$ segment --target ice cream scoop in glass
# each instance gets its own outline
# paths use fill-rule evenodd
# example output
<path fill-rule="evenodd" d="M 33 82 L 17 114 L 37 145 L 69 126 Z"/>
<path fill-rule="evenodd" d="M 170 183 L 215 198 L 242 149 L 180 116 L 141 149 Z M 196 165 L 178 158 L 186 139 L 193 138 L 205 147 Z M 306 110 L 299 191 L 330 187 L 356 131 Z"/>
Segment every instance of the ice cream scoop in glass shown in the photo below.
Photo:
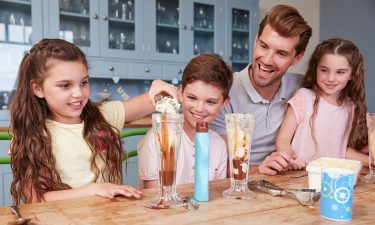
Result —
<path fill-rule="evenodd" d="M 368 133 L 368 137 L 369 157 L 369 173 L 362 179 L 367 183 L 375 183 L 375 113 L 368 113 L 366 114 Z"/>
<path fill-rule="evenodd" d="M 223 192 L 223 196 L 226 198 L 239 199 L 251 199 L 255 197 L 255 194 L 249 190 L 247 185 L 248 179 L 248 173 L 250 158 L 251 144 L 251 140 L 253 131 L 254 123 L 254 115 L 247 113 L 245 114 L 225 114 L 226 127 L 228 142 L 229 156 L 229 160 L 231 176 L 231 187 Z"/>

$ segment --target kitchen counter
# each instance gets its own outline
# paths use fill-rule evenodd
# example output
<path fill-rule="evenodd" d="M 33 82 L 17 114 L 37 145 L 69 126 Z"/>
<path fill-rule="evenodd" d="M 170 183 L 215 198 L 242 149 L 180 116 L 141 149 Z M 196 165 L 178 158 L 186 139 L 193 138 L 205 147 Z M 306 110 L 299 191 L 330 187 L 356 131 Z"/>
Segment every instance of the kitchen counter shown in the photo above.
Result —
<path fill-rule="evenodd" d="M 152 125 L 152 121 L 151 116 L 146 116 L 142 118 L 134 121 L 128 122 L 125 123 L 124 128 L 136 128 L 147 127 L 151 127 Z"/>
<path fill-rule="evenodd" d="M 319 216 L 319 206 L 318 202 L 314 207 L 301 206 L 294 198 L 282 197 L 274 197 L 265 193 L 257 192 L 254 199 L 246 200 L 226 199 L 222 197 L 222 191 L 230 187 L 230 179 L 210 181 L 209 190 L 210 198 L 209 202 L 200 202 L 198 210 L 188 210 L 183 208 L 156 210 L 145 207 L 150 199 L 156 195 L 158 189 L 145 189 L 141 199 L 118 197 L 111 199 L 96 196 L 43 203 L 28 204 L 19 206 L 21 214 L 25 217 L 31 219 L 31 224 L 150 224 L 258 224 L 262 225 L 267 224 L 319 224 L 323 225 L 336 223 Z M 374 219 L 375 203 L 375 185 L 359 182 L 354 193 L 353 202 L 353 220 L 340 224 L 372 224 Z M 270 176 L 258 174 L 251 174 L 249 179 L 264 179 L 286 188 L 294 188 L 307 187 L 308 181 L 308 176 L 296 178 L 292 177 L 306 172 L 302 171 L 290 171 L 276 176 Z M 16 221 L 8 206 L 2 206 L 0 210 L 0 221 L 6 225 Z M 177 186 L 177 193 L 183 196 L 192 196 L 194 192 L 194 184 L 186 184 Z"/>
<path fill-rule="evenodd" d="M 134 128 L 151 127 L 152 125 L 152 121 L 151 116 L 146 116 L 142 118 L 134 121 L 128 122 L 125 123 L 124 128 Z M 7 132 L 9 128 L 7 127 L 0 127 L 0 132 Z"/>

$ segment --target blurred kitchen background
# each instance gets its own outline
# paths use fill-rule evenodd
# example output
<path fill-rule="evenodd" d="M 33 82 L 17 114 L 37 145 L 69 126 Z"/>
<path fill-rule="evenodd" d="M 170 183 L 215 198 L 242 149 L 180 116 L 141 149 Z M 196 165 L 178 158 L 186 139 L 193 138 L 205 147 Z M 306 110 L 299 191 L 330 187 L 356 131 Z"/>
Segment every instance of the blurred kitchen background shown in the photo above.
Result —
<path fill-rule="evenodd" d="M 370 0 L 193 0 L 0 0 L 0 127 L 5 128 L 9 126 L 9 108 L 14 94 L 19 63 L 33 44 L 44 38 L 62 38 L 79 46 L 88 57 L 92 100 L 117 100 L 135 96 L 147 91 L 153 79 L 162 79 L 175 85 L 179 84 L 184 67 L 189 60 L 200 53 L 216 53 L 221 55 L 235 72 L 244 68 L 252 58 L 252 47 L 260 19 L 276 4 L 287 4 L 296 7 L 313 28 L 313 34 L 302 62 L 289 70 L 304 74 L 310 56 L 315 46 L 322 40 L 332 37 L 340 37 L 352 40 L 360 49 L 366 61 L 366 96 L 368 111 L 375 112 L 375 91 L 371 87 L 375 86 L 375 59 L 375 25 L 375 1 Z M 11 176 L 9 165 L 0 165 L 0 204 L 10 204 L 10 198 L 8 193 Z M 126 180 L 129 184 L 137 185 L 136 162 L 130 165 L 132 171 Z M 6 157 L 10 141 L 0 141 L 0 157 Z M 130 141 L 128 149 L 135 149 L 136 139 Z"/>

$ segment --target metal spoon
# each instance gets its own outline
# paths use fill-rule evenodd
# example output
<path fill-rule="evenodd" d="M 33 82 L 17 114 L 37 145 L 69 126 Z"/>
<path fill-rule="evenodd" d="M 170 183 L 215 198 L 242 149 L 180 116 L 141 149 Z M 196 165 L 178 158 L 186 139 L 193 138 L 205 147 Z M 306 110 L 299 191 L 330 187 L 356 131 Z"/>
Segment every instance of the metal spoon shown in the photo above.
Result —
<path fill-rule="evenodd" d="M 14 206 L 10 206 L 10 210 L 15 214 L 16 219 L 15 224 L 19 225 L 23 224 L 27 224 L 30 220 L 30 219 L 22 217 L 17 206 L 13 205 Z"/>
<path fill-rule="evenodd" d="M 295 197 L 299 202 L 302 205 L 309 206 L 313 206 L 320 198 L 320 192 L 316 191 L 316 189 L 284 189 L 268 181 L 264 180 L 254 180 L 249 182 L 248 183 L 248 187 L 251 189 L 255 189 L 268 193 L 273 196 L 285 196 L 287 195 Z"/>
<path fill-rule="evenodd" d="M 186 196 L 187 197 L 181 197 L 180 195 L 181 200 L 182 200 L 180 205 L 177 206 L 177 208 L 179 207 L 183 207 L 189 210 L 197 210 L 199 207 L 199 205 L 197 201 L 194 197 L 190 197 Z M 149 205 L 144 206 L 147 208 L 154 209 L 167 209 L 169 208 L 165 208 L 157 206 Z"/>
<path fill-rule="evenodd" d="M 193 197 L 182 197 L 183 207 L 187 208 L 185 209 L 193 210 L 197 210 L 199 207 L 198 201 Z"/>

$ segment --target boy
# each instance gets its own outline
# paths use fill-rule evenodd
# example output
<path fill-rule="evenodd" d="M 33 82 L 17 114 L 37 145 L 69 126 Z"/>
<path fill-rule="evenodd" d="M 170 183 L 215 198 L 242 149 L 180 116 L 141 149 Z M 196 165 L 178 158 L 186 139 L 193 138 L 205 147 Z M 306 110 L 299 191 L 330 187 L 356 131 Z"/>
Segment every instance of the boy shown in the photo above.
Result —
<path fill-rule="evenodd" d="M 184 116 L 183 131 L 181 135 L 181 143 L 177 167 L 176 184 L 194 183 L 194 141 L 196 122 L 203 121 L 209 123 L 215 118 L 218 113 L 229 101 L 229 93 L 233 80 L 232 72 L 225 63 L 220 56 L 211 54 L 203 54 L 194 58 L 187 64 L 182 77 L 182 82 L 178 89 L 179 101 L 182 102 L 182 111 Z M 156 155 L 155 136 L 151 129 L 138 144 L 138 174 L 142 188 L 148 188 L 157 187 L 159 175 L 158 170 L 158 164 Z M 227 149 L 224 141 L 215 131 L 209 130 L 210 144 L 210 155 L 209 178 L 210 180 L 226 178 L 227 162 Z"/>

